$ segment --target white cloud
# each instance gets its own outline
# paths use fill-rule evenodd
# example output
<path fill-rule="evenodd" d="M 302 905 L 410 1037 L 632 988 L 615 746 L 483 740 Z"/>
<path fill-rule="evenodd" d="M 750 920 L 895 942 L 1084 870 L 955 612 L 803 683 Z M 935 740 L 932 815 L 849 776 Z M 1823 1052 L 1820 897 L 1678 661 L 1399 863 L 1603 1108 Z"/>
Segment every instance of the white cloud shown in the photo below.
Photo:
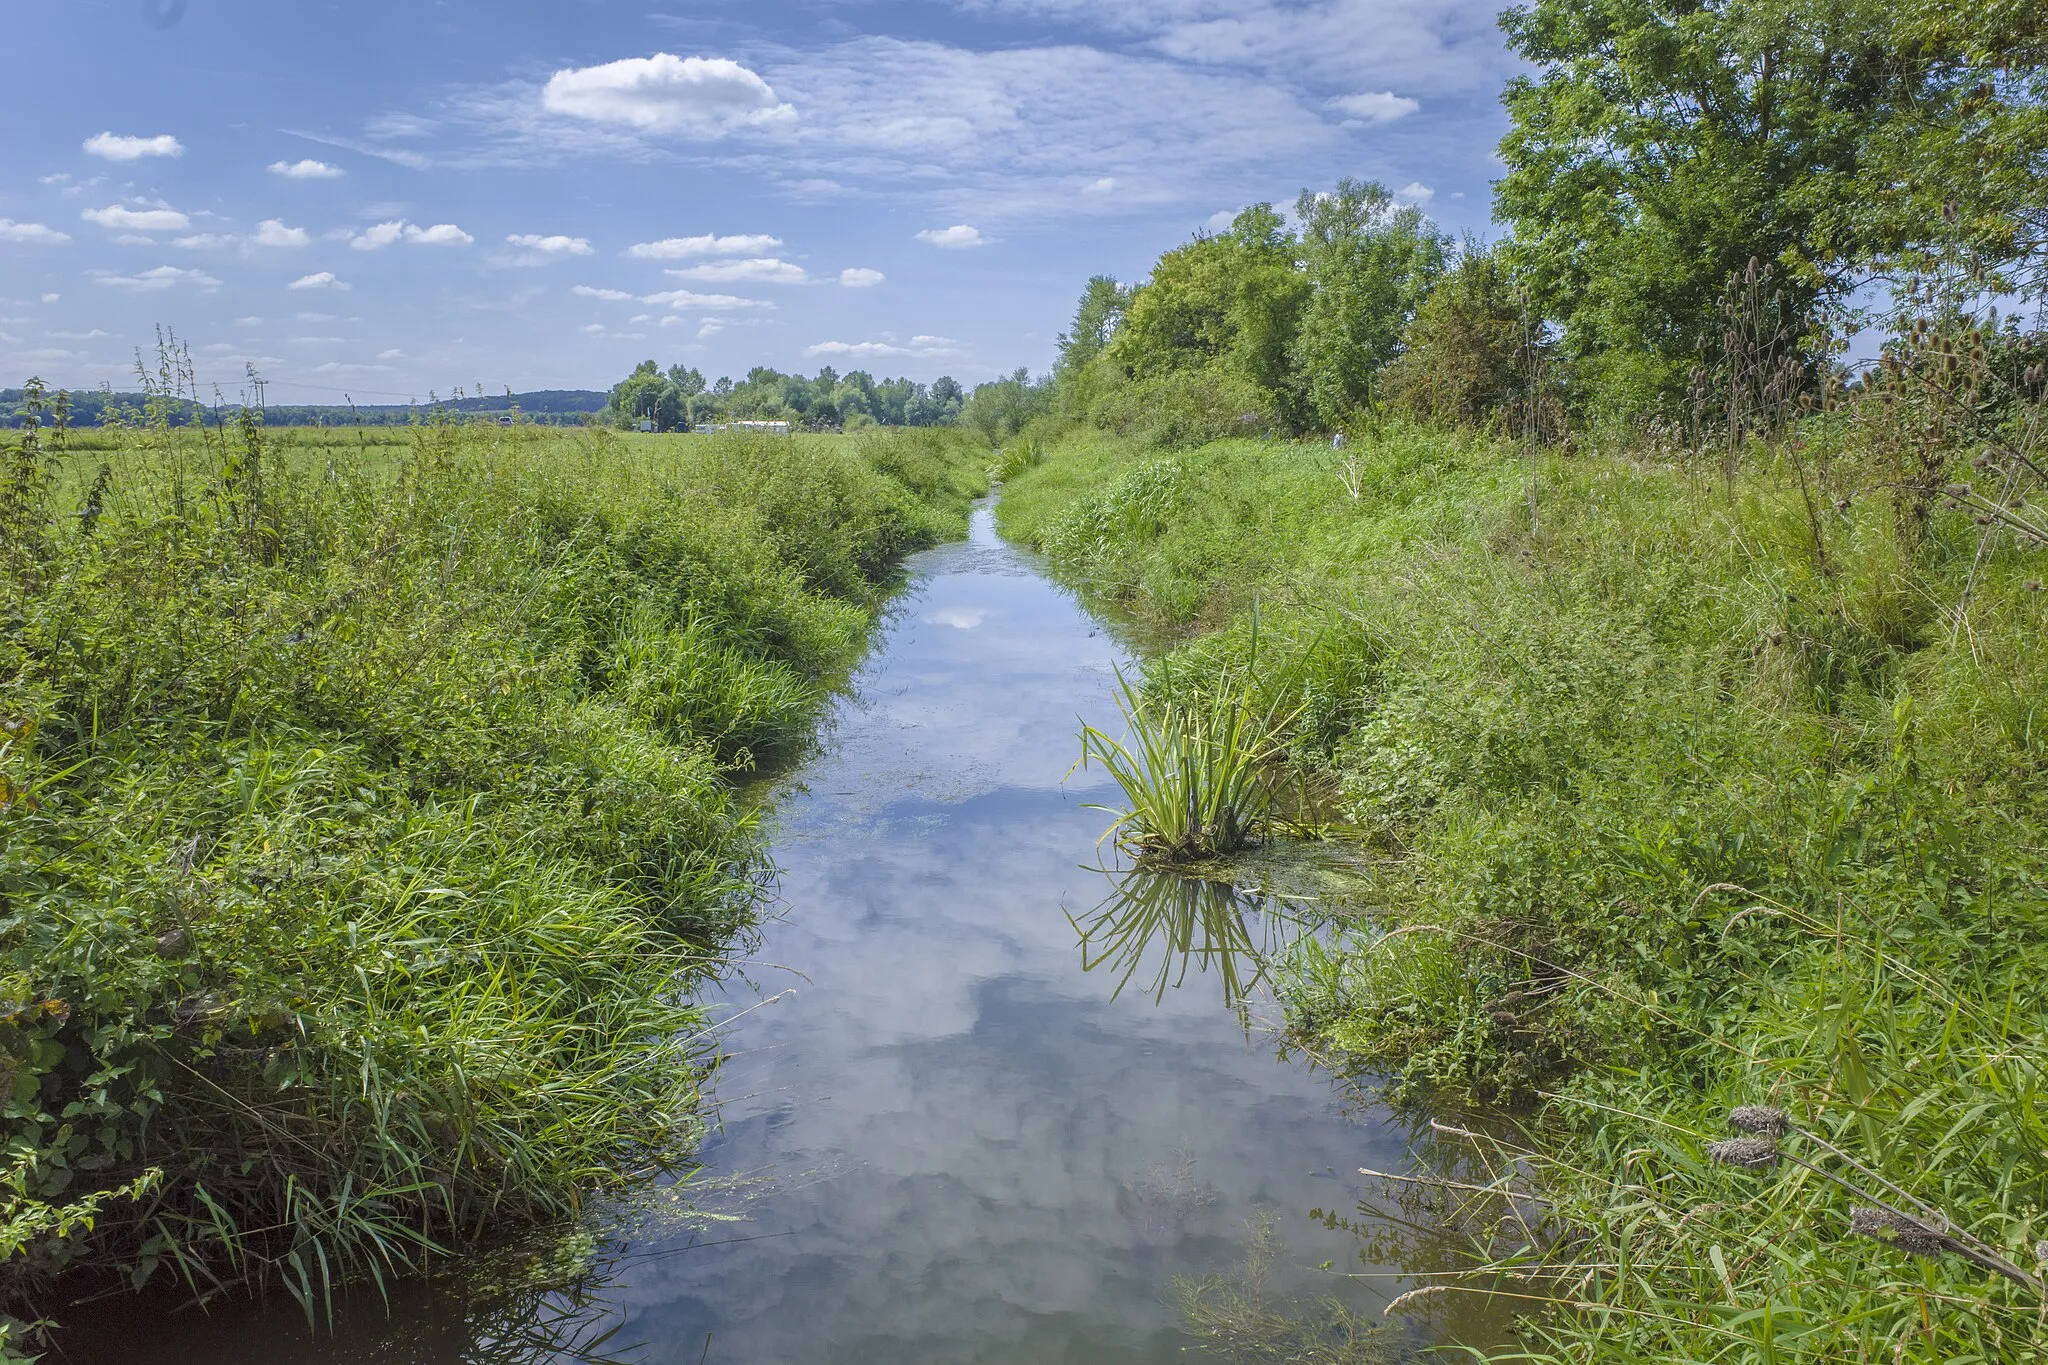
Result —
<path fill-rule="evenodd" d="M 406 353 L 399 349 L 394 348 L 379 352 L 376 358 L 380 360 L 402 359 L 407 358 Z"/>
<path fill-rule="evenodd" d="M 1348 115 L 1353 119 L 1369 124 L 1390 122 L 1417 112 L 1421 106 L 1417 100 L 1387 92 L 1365 92 L 1333 98 L 1327 102 L 1328 106 Z"/>
<path fill-rule="evenodd" d="M 92 155 L 109 161 L 130 162 L 149 157 L 181 157 L 185 148 L 176 137 L 166 134 L 147 137 L 123 136 L 108 132 L 103 132 L 85 140 L 83 150 Z"/>
<path fill-rule="evenodd" d="M 549 79 L 540 97 L 547 111 L 597 122 L 621 124 L 647 131 L 678 132 L 697 137 L 719 137 L 732 130 L 792 121 L 795 113 L 757 73 L 726 58 L 678 57 L 661 52 L 647 58 L 630 58 L 595 66 L 559 70 Z"/>
<path fill-rule="evenodd" d="M 842 286 L 850 288 L 863 288 L 876 286 L 882 284 L 886 278 L 883 272 L 870 268 L 856 267 L 842 270 L 839 279 Z"/>
<path fill-rule="evenodd" d="M 129 233 L 124 233 L 113 236 L 112 240 L 116 245 L 137 246 L 155 246 L 157 241 L 154 237 Z"/>
<path fill-rule="evenodd" d="M 233 245 L 236 240 L 232 235 L 201 233 L 174 239 L 171 245 L 183 249 L 213 249 Z"/>
<path fill-rule="evenodd" d="M 1393 197 L 1397 202 L 1418 207 L 1426 206 L 1435 198 L 1434 189 L 1417 181 L 1413 181 L 1393 193 Z"/>
<path fill-rule="evenodd" d="M 235 318 L 232 324 L 238 327 L 256 327 L 262 325 L 264 320 L 260 317 L 250 316 Z"/>
<path fill-rule="evenodd" d="M 455 245 L 466 246 L 475 241 L 472 236 L 453 224 L 439 224 L 424 228 L 403 220 L 393 220 L 376 224 L 353 237 L 349 244 L 356 250 L 371 251 L 381 249 L 401 241 L 411 244 L 435 246 Z"/>
<path fill-rule="evenodd" d="M 580 285 L 576 285 L 571 292 L 575 295 L 609 301 L 638 301 L 638 296 L 626 291 Z"/>
<path fill-rule="evenodd" d="M 790 285 L 807 283 L 810 277 L 801 266 L 774 257 L 715 262 L 679 269 L 669 269 L 663 272 L 672 277 L 706 283 L 766 283 Z"/>
<path fill-rule="evenodd" d="M 908 346 L 879 342 L 850 343 L 841 341 L 829 341 L 805 347 L 804 356 L 834 355 L 854 358 L 881 357 L 938 357 L 958 355 L 957 344 L 948 338 L 922 335 L 913 338 Z"/>
<path fill-rule="evenodd" d="M 69 235 L 36 222 L 18 222 L 0 217 L 0 242 L 13 242 L 52 245 L 65 245 L 71 242 Z"/>
<path fill-rule="evenodd" d="M 272 219 L 261 222 L 253 240 L 257 246 L 289 248 L 303 247 L 309 244 L 310 236 L 304 229 L 286 226 L 281 220 Z"/>
<path fill-rule="evenodd" d="M 81 212 L 82 219 L 110 229 L 119 229 L 137 232 L 182 231 L 190 228 L 190 219 L 186 214 L 167 208 L 134 209 L 117 205 L 98 209 L 88 209 Z"/>
<path fill-rule="evenodd" d="M 698 256 L 755 255 L 784 246 L 781 239 L 763 234 L 722 236 L 708 234 L 696 236 L 671 238 L 631 245 L 626 252 L 628 256 L 644 259 L 680 259 Z"/>
<path fill-rule="evenodd" d="M 277 161 L 268 166 L 268 173 L 289 179 L 302 180 L 334 179 L 343 177 L 345 173 L 341 168 L 316 159 L 303 159 L 295 162 Z"/>
<path fill-rule="evenodd" d="M 586 238 L 561 235 L 515 234 L 506 236 L 506 243 L 549 257 L 586 256 L 593 254 L 593 248 Z"/>
<path fill-rule="evenodd" d="M 1224 209 L 1213 214 L 1205 221 L 1205 226 L 1212 231 L 1220 232 L 1228 229 L 1242 210 L 1238 209 Z"/>
<path fill-rule="evenodd" d="M 678 289 L 641 296 L 640 301 L 649 305 L 665 308 L 693 308 L 711 311 L 731 311 L 774 307 L 772 303 L 720 294 L 702 294 Z"/>
<path fill-rule="evenodd" d="M 330 322 L 336 320 L 336 315 L 318 312 L 303 311 L 294 315 L 295 320 L 306 322 Z"/>
<path fill-rule="evenodd" d="M 1118 181 L 1113 177 L 1101 177 L 1083 186 L 1082 192 L 1091 195 L 1106 195 L 1117 189 Z"/>
<path fill-rule="evenodd" d="M 42 294 L 39 300 L 44 304 L 55 304 L 61 301 L 62 296 L 58 293 L 51 292 Z"/>
<path fill-rule="evenodd" d="M 95 272 L 95 282 L 101 285 L 137 292 L 159 292 L 183 284 L 200 290 L 211 290 L 220 286 L 220 280 L 200 270 L 178 268 L 167 265 L 125 276 L 107 272 Z"/>
<path fill-rule="evenodd" d="M 288 285 L 288 289 L 298 291 L 327 290 L 345 290 L 350 287 L 331 272 L 322 271 L 303 276 Z"/>
<path fill-rule="evenodd" d="M 474 240 L 472 236 L 455 225 L 443 223 L 422 229 L 407 228 L 407 241 L 418 245 L 441 246 L 453 245 L 464 246 L 472 244 Z"/>
<path fill-rule="evenodd" d="M 85 332 L 65 331 L 55 331 L 44 334 L 51 339 L 73 341 L 85 341 L 104 338 L 110 336 L 108 332 L 96 328 Z"/>
<path fill-rule="evenodd" d="M 986 244 L 986 240 L 977 228 L 963 223 L 940 229 L 930 229 L 919 231 L 916 235 L 917 239 L 939 247 L 950 249 L 966 249 Z"/>

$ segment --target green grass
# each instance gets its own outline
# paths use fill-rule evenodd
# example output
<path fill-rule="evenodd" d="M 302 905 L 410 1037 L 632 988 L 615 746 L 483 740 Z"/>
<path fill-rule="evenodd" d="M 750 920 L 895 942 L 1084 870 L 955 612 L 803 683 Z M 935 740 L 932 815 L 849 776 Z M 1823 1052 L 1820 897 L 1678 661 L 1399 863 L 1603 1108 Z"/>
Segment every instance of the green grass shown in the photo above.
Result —
<path fill-rule="evenodd" d="M 570 1217 L 602 1190 L 680 1161 L 693 1141 L 703 1022 L 690 991 L 744 943 L 768 871 L 751 811 L 732 783 L 758 760 L 806 743 L 823 700 L 857 660 L 903 553 L 962 531 L 987 451 L 942 431 L 831 440 L 730 437 L 624 441 L 603 432 L 436 424 L 366 443 L 351 433 L 141 429 L 83 450 L 9 443 L 0 477 L 0 1073 L 10 1177 L 0 1201 L 5 1288 L 24 1316 L 57 1272 L 133 1282 L 175 1274 L 199 1292 L 269 1280 L 316 1306 L 343 1280 L 392 1276 L 507 1225 Z"/>
<path fill-rule="evenodd" d="M 1626 454 L 1524 455 L 1474 438 L 1395 427 L 1362 444 L 1354 499 L 1326 447 L 1233 441 L 1170 454 L 1083 436 L 1012 478 L 998 516 L 1094 600 L 1178 643 L 1148 665 L 1146 696 L 1197 701 L 1258 644 L 1252 706 L 1292 716 L 1287 751 L 1370 852 L 1369 914 L 1328 945 L 1308 942 L 1275 967 L 1293 1032 L 1409 1104 L 1489 1102 L 1522 1115 L 1529 1150 L 1477 1153 L 1549 1202 L 1528 1237 L 1475 1241 L 1474 1265 L 1504 1260 L 1538 1299 L 1565 1287 L 1565 1304 L 1528 1328 L 1529 1348 L 1544 1360 L 2016 1360 L 2041 1353 L 2040 1294 L 1952 1253 L 1923 1260 L 1847 1231 L 1861 1195 L 1788 1161 L 1766 1178 L 1707 1162 L 1734 1106 L 1771 1102 L 2031 1273 L 2048 1227 L 2048 1150 L 2040 1041 L 2048 1032 L 2048 902 L 2043 576 L 2048 553 L 1994 538 L 1961 514 L 1938 511 L 1919 533 L 1872 430 L 1849 422 L 1803 434 L 1830 462 L 1784 448 L 1753 448 L 1736 478 Z M 1799 486 L 1800 458 L 1825 493 L 1813 518 Z M 1840 1164 L 1789 1142 L 1786 1149 L 1840 1176 Z"/>

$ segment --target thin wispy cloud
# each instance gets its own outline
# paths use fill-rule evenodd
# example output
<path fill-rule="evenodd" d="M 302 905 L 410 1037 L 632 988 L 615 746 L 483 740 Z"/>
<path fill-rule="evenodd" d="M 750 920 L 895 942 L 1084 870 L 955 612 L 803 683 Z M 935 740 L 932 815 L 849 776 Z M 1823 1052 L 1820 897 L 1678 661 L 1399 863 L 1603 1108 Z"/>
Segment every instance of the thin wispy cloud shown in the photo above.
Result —
<path fill-rule="evenodd" d="M 675 237 L 634 244 L 628 247 L 625 254 L 633 258 L 659 260 L 682 259 L 701 256 L 756 255 L 781 248 L 784 244 L 781 238 L 763 234 L 727 235 L 706 234 L 697 236 Z"/>
<path fill-rule="evenodd" d="M 166 265 L 128 275 L 104 271 L 93 272 L 95 284 L 131 292 L 158 292 L 180 287 L 209 291 L 221 287 L 221 280 L 201 270 L 180 268 Z"/>
<path fill-rule="evenodd" d="M 672 277 L 706 283 L 766 283 L 782 285 L 797 285 L 809 282 L 809 275 L 801 266 L 774 257 L 713 262 L 682 268 L 667 269 L 663 272 Z"/>

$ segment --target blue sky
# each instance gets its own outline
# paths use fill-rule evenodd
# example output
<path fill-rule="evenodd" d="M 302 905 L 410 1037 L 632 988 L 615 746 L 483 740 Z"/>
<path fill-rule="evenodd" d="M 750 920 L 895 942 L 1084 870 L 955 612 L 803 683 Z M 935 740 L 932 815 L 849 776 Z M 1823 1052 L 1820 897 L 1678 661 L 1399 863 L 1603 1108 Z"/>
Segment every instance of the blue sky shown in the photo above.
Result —
<path fill-rule="evenodd" d="M 38 373 L 59 386 L 132 388 L 134 353 L 166 325 L 191 344 L 202 382 L 236 395 L 253 363 L 281 402 L 398 401 L 456 388 L 606 387 L 644 356 L 737 375 L 754 365 L 983 380 L 1021 366 L 1045 369 L 1087 275 L 1140 278 L 1158 253 L 1242 206 L 1353 176 L 1379 179 L 1456 231 L 1486 231 L 1502 83 L 1511 72 L 1489 0 L 869 0 L 680 4 L 643 0 L 229 3 L 225 0 L 27 0 L 10 14 L 16 52 L 0 94 L 0 387 Z"/>

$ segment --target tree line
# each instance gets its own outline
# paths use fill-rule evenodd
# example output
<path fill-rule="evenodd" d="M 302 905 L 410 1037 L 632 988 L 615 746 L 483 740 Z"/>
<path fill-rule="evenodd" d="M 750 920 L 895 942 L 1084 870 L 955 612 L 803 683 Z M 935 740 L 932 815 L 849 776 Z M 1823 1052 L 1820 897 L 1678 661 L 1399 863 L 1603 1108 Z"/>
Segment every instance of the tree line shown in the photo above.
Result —
<path fill-rule="evenodd" d="M 2048 282 L 2048 6 L 2017 0 L 1962 6 L 1935 0 L 1536 0 L 1500 17 L 1510 48 L 1533 67 L 1502 94 L 1510 119 L 1494 201 L 1501 240 L 1458 242 L 1378 184 L 1351 180 L 1299 196 L 1287 217 L 1265 202 L 1163 254 L 1143 282 L 1090 279 L 1060 345 L 1057 367 L 1018 414 L 1084 421 L 1174 445 L 1229 435 L 1337 431 L 1391 411 L 1433 421 L 1641 426 L 1679 412 L 1697 393 L 1702 363 L 1725 352 L 1733 303 L 1770 313 L 1781 354 L 1812 380 L 1847 334 L 1926 307 L 1925 281 L 1945 271 L 1981 299 L 2040 299 Z"/>
<path fill-rule="evenodd" d="M 599 421 L 627 428 L 650 422 L 656 431 L 685 431 L 704 424 L 737 420 L 785 420 L 802 429 L 829 430 L 867 426 L 949 426 L 959 415 L 968 396 L 956 380 L 944 375 L 928 385 L 905 378 L 879 380 L 859 369 L 843 376 L 827 365 L 815 377 L 756 366 L 738 381 L 726 376 L 708 384 L 701 370 L 677 364 L 664 369 L 647 359 L 610 391 Z"/>

